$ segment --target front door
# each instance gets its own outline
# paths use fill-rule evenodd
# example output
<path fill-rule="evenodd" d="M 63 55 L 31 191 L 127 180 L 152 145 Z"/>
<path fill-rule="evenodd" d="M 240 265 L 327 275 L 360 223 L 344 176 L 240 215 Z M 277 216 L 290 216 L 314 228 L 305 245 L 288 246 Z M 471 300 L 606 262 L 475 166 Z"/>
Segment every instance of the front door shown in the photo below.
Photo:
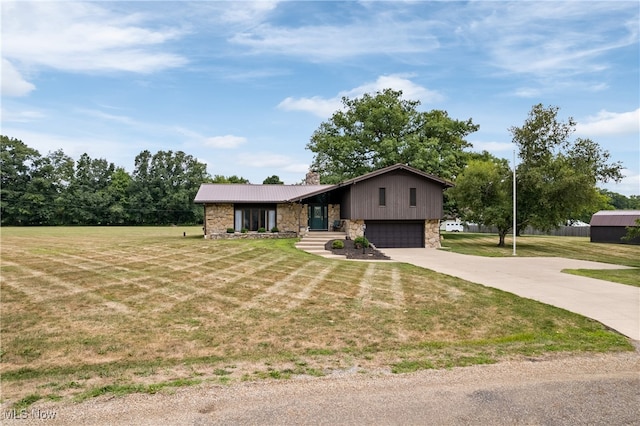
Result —
<path fill-rule="evenodd" d="M 309 204 L 309 230 L 328 230 L 328 210 L 326 204 Z"/>

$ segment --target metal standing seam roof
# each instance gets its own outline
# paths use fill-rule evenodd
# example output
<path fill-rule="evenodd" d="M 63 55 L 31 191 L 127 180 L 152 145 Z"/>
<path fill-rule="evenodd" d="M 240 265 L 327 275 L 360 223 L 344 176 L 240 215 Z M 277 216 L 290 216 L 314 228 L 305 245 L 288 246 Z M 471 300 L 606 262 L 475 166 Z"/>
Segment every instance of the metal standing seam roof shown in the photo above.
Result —
<path fill-rule="evenodd" d="M 593 214 L 590 223 L 591 226 L 636 226 L 635 220 L 640 219 L 640 210 L 604 210 Z"/>
<path fill-rule="evenodd" d="M 202 184 L 199 189 L 194 201 L 196 203 L 268 203 L 287 202 L 293 199 L 306 196 L 308 194 L 322 191 L 333 187 L 335 185 L 274 185 L 238 184 Z"/>

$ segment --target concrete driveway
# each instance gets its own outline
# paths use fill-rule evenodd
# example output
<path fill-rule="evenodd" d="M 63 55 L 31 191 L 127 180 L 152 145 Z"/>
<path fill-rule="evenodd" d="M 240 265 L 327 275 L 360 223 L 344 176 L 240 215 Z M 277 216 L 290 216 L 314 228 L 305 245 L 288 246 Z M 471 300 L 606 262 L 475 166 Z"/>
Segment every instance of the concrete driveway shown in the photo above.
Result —
<path fill-rule="evenodd" d="M 514 257 L 492 258 L 457 254 L 442 250 L 415 248 L 382 249 L 392 260 L 407 263 L 498 289 L 568 310 L 596 320 L 635 340 L 640 340 L 640 287 L 629 286 L 590 278 L 561 273 L 561 269 L 623 269 L 623 266 L 594 262 L 560 258 L 532 257 Z"/>

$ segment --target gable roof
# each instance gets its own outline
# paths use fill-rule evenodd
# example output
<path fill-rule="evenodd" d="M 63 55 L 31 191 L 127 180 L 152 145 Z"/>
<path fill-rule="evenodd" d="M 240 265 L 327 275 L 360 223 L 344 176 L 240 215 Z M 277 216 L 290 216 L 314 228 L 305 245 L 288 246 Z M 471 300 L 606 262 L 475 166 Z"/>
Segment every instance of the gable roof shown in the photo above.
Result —
<path fill-rule="evenodd" d="M 619 226 L 623 227 L 630 226 L 636 226 L 635 220 L 640 219 L 640 210 L 604 210 L 595 213 L 592 217 L 590 223 L 591 226 Z"/>
<path fill-rule="evenodd" d="M 302 199 L 316 195 L 338 188 L 347 186 L 378 176 L 397 170 L 403 170 L 415 174 L 439 184 L 444 188 L 453 187 L 454 184 L 436 176 L 428 174 L 422 171 L 404 164 L 400 163 L 390 166 L 367 173 L 358 177 L 346 180 L 334 185 L 327 189 L 323 190 L 319 190 L 296 198 L 288 201 L 298 201 Z"/>
<path fill-rule="evenodd" d="M 348 185 L 360 182 L 367 179 L 397 170 L 403 170 L 420 176 L 433 181 L 442 185 L 445 187 L 454 187 L 453 183 L 450 182 L 436 176 L 424 172 L 420 170 L 407 165 L 398 163 L 397 164 L 380 169 L 374 171 L 355 178 L 350 179 L 340 183 L 340 186 Z"/>
<path fill-rule="evenodd" d="M 194 201 L 196 203 L 268 203 L 285 202 L 298 197 L 305 197 L 306 194 L 318 191 L 323 192 L 334 185 L 285 185 L 267 184 L 263 185 L 245 184 L 202 184 L 199 189 Z"/>
<path fill-rule="evenodd" d="M 452 183 L 409 166 L 402 164 L 396 164 L 333 185 L 281 185 L 265 184 L 261 185 L 251 184 L 202 184 L 199 189 L 194 201 L 196 203 L 271 203 L 294 202 L 330 191 L 334 189 L 347 186 L 397 170 L 403 170 L 415 174 L 439 184 L 444 188 L 454 186 Z"/>

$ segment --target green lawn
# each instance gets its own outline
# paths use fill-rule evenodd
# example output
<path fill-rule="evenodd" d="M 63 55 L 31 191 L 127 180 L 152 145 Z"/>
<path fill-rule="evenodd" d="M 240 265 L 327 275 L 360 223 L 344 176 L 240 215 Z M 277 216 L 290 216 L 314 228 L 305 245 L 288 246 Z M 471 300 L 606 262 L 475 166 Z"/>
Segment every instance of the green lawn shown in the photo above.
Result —
<path fill-rule="evenodd" d="M 566 269 L 561 272 L 593 278 L 610 281 L 618 283 L 640 287 L 640 269 L 629 269 L 607 270 L 574 269 Z"/>
<path fill-rule="evenodd" d="M 635 267 L 640 267 L 640 245 L 591 243 L 588 238 L 580 237 L 532 236 L 516 237 L 516 255 L 523 257 L 560 257 L 600 262 Z M 512 236 L 507 236 L 504 248 L 497 246 L 498 238 L 497 234 L 468 233 L 444 233 L 444 238 L 442 245 L 454 252 L 479 256 L 498 257 L 512 256 Z"/>
<path fill-rule="evenodd" d="M 212 241 L 203 239 L 201 227 L 113 227 L 5 228 L 0 229 L 1 270 L 0 295 L 2 304 L 0 368 L 3 400 L 21 408 L 41 399 L 82 399 L 104 394 L 157 391 L 204 382 L 223 383 L 246 380 L 284 379 L 298 375 L 319 376 L 356 367 L 366 373 L 382 369 L 399 373 L 424 368 L 445 368 L 542 355 L 549 352 L 620 351 L 634 350 L 629 340 L 594 321 L 550 306 L 406 264 L 350 262 L 320 258 L 294 249 L 294 240 L 250 241 Z M 457 236 L 448 241 L 463 241 Z"/>

